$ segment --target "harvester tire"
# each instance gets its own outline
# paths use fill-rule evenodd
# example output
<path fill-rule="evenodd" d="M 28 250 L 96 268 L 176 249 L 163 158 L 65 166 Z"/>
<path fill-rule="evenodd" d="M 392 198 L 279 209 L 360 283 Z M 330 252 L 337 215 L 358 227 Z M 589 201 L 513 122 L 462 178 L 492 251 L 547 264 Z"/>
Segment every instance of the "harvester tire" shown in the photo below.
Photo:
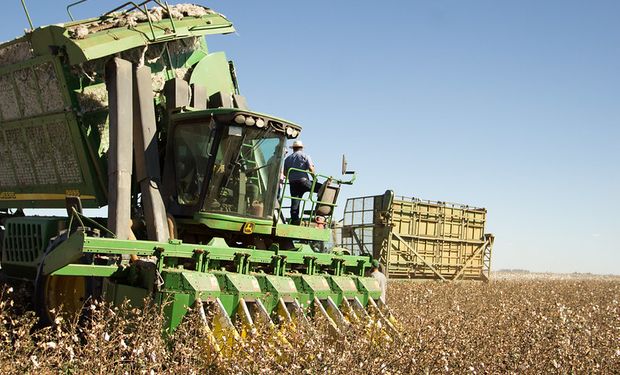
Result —
<path fill-rule="evenodd" d="M 55 324 L 57 316 L 62 315 L 66 317 L 72 318 L 83 313 L 85 305 L 90 296 L 94 295 L 93 281 L 91 277 L 75 276 L 55 276 L 43 274 L 43 266 L 45 258 L 51 254 L 62 243 L 68 238 L 66 232 L 52 239 L 45 252 L 44 258 L 39 267 L 35 281 L 34 302 L 35 310 L 40 319 L 40 324 L 44 326 Z"/>

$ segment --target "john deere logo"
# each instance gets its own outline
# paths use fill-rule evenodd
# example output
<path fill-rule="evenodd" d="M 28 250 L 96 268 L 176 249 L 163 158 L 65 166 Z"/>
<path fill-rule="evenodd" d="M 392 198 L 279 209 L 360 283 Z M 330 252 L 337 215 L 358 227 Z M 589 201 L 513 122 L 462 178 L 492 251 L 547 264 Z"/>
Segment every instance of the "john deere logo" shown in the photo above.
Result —
<path fill-rule="evenodd" d="M 252 222 L 248 222 L 243 225 L 243 233 L 248 235 L 254 233 L 255 223 Z"/>

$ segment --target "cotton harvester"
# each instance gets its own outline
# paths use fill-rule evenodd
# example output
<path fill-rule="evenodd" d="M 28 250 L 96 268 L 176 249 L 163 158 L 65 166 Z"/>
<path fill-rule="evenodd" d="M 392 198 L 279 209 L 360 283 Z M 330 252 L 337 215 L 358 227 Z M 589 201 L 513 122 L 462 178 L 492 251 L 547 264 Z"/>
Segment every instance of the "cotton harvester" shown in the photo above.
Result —
<path fill-rule="evenodd" d="M 149 299 L 165 306 L 167 329 L 175 329 L 190 308 L 197 308 L 213 318 L 206 323 L 216 338 L 238 326 L 251 327 L 257 319 L 277 323 L 295 318 L 320 317 L 336 329 L 346 326 L 351 319 L 369 319 L 369 313 L 390 325 L 376 281 L 365 276 L 371 257 L 347 255 L 345 251 L 315 252 L 311 244 L 329 241 L 331 219 L 340 187 L 353 181 L 318 175 L 314 177 L 324 184 L 316 196 L 300 198 L 304 215 L 300 225 L 287 224 L 288 182 L 280 178 L 286 141 L 299 137 L 301 128 L 292 122 L 250 110 L 239 92 L 234 66 L 223 53 L 208 53 L 205 35 L 234 33 L 234 27 L 224 16 L 205 7 L 183 4 L 171 6 L 156 0 L 129 2 L 97 18 L 37 28 L 14 40 L 0 45 L 0 210 L 2 222 L 1 270 L 10 278 L 26 280 L 34 285 L 35 306 L 43 319 L 51 320 L 59 309 L 79 313 L 89 297 L 139 306 Z M 23 209 L 66 208 L 68 217 L 24 216 Z M 88 218 L 82 209 L 108 206 L 108 218 Z"/>

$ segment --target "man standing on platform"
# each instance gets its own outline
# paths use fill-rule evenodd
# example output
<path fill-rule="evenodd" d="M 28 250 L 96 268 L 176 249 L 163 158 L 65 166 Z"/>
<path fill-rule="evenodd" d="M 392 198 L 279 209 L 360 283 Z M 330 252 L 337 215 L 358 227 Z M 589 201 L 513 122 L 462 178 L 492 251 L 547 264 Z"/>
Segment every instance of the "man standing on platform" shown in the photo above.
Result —
<path fill-rule="evenodd" d="M 286 158 L 284 162 L 284 170 L 285 176 L 288 176 L 290 187 L 290 193 L 293 198 L 300 198 L 298 199 L 292 199 L 290 213 L 291 215 L 290 224 L 297 225 L 301 223 L 299 209 L 302 197 L 305 192 L 310 192 L 312 188 L 312 182 L 309 178 L 308 172 L 315 174 L 315 167 L 310 156 L 303 152 L 304 145 L 301 141 L 296 140 L 292 145 L 293 153 Z M 318 192 L 322 184 L 317 182 L 314 186 L 314 192 Z M 289 172 L 290 169 L 296 169 L 291 171 Z"/>

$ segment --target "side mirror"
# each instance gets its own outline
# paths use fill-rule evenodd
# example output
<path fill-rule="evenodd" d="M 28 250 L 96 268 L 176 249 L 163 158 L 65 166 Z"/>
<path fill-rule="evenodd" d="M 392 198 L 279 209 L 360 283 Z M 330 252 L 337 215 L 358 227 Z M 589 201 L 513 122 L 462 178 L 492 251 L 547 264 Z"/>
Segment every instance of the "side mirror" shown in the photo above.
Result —
<path fill-rule="evenodd" d="M 346 175 L 355 174 L 355 171 L 349 170 L 348 171 L 347 166 L 348 166 L 345 155 L 343 153 L 342 160 L 342 170 L 341 168 L 342 175 Z"/>

